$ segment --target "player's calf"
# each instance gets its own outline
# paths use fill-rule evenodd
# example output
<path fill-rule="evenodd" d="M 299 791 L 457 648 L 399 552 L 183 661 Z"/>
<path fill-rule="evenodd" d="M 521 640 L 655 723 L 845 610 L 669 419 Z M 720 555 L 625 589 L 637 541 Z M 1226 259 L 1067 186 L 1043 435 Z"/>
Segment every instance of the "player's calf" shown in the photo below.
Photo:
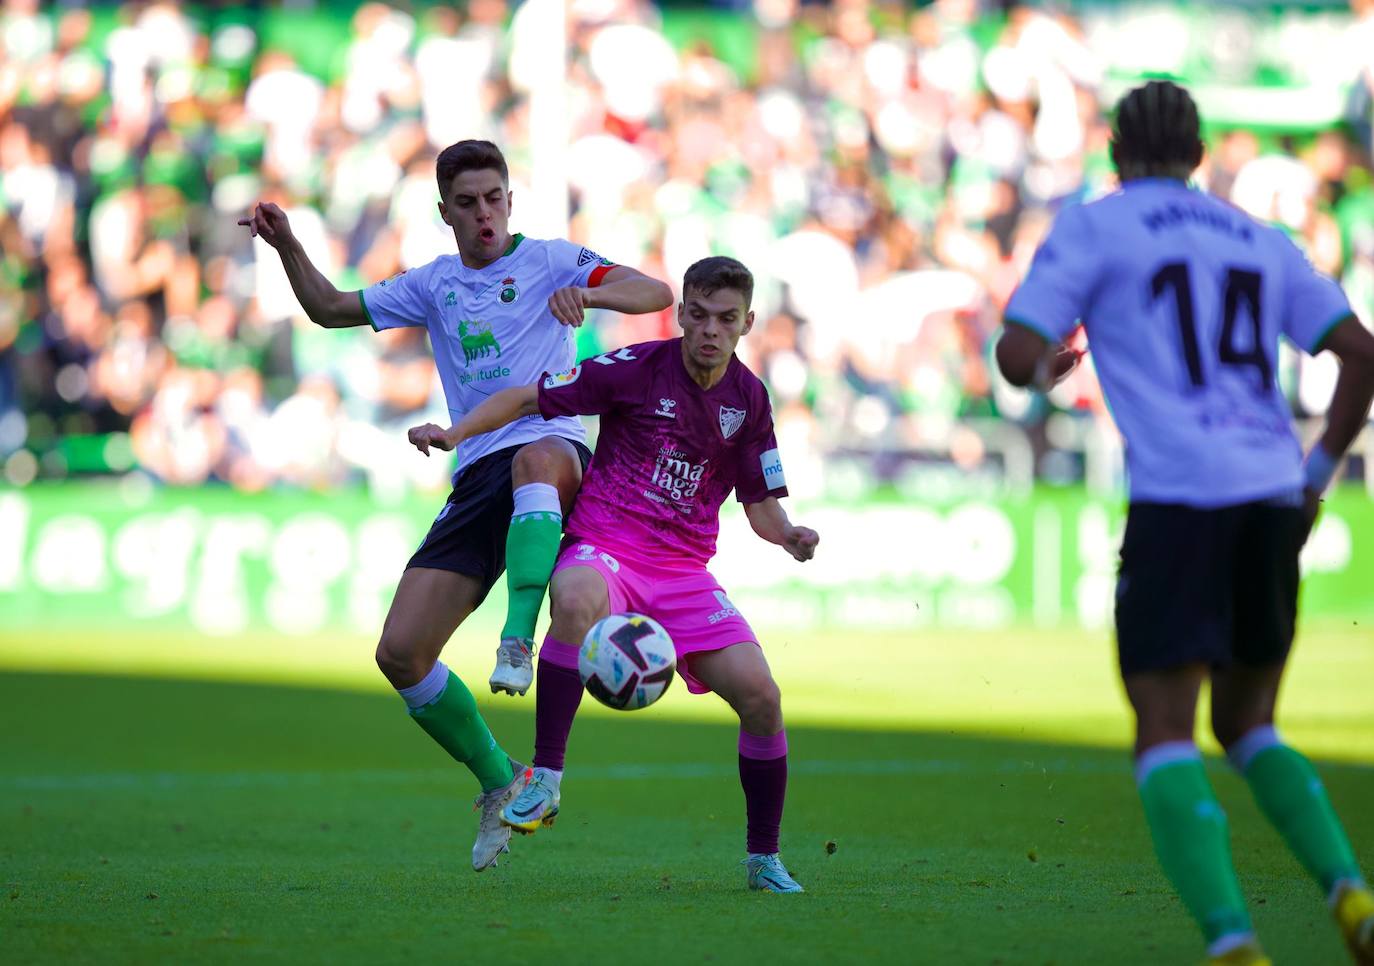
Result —
<path fill-rule="evenodd" d="M 534 682 L 532 661 L 536 623 L 557 555 L 562 533 L 562 501 L 559 487 L 542 479 L 558 479 L 560 465 L 567 464 L 566 475 L 571 475 L 574 490 L 580 467 L 572 444 L 559 440 L 567 452 L 535 443 L 523 447 L 515 457 L 511 474 L 517 483 L 513 496 L 513 510 L 506 541 L 508 609 L 497 652 L 497 664 L 489 680 L 491 691 L 523 696 Z"/>

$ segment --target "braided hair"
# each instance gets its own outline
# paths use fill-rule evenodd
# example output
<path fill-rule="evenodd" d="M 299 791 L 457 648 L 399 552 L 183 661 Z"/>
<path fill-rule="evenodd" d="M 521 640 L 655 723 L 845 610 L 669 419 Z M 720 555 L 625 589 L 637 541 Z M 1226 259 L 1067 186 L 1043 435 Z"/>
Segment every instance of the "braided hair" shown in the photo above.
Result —
<path fill-rule="evenodd" d="M 1197 106 L 1186 89 L 1169 81 L 1154 80 L 1132 90 L 1122 97 L 1117 106 L 1110 151 L 1113 162 L 1122 180 L 1143 177 L 1172 177 L 1186 180 L 1201 162 L 1203 151 Z"/>

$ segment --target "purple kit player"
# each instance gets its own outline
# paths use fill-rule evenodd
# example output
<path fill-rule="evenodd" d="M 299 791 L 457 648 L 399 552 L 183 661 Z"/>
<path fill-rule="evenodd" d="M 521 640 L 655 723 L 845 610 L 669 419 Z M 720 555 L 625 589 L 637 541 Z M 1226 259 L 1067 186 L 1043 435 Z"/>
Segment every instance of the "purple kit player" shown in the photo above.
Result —
<path fill-rule="evenodd" d="M 576 414 L 601 416 L 598 446 L 571 515 L 551 584 L 552 624 L 538 661 L 534 775 L 524 792 L 501 813 L 503 823 L 530 833 L 556 817 L 566 744 L 583 689 L 577 670 L 577 644 L 595 622 L 612 612 L 640 612 L 658 619 L 675 643 L 679 670 L 692 693 L 717 692 L 740 715 L 739 770 L 746 801 L 749 887 L 783 893 L 803 891 L 778 859 L 778 838 L 786 787 L 787 747 L 778 689 L 752 629 L 705 566 L 715 552 L 720 507 L 734 489 L 756 534 L 804 562 L 814 556 L 817 532 L 791 523 L 778 498 L 787 495 L 767 393 L 759 379 L 733 355 L 738 340 L 752 328 L 752 274 L 735 259 L 714 256 L 695 263 L 685 274 L 678 314 L 684 337 L 626 347 L 529 386 L 499 391 L 448 430 L 430 424 L 410 430 L 410 441 L 423 451 L 453 448 L 466 439 L 536 413 L 547 419 Z"/>

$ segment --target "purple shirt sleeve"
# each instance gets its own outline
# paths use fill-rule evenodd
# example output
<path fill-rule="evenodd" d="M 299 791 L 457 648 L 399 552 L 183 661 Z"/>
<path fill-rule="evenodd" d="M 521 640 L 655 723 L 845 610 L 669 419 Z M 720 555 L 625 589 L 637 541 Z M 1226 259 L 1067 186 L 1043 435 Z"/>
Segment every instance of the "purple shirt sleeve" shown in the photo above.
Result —
<path fill-rule="evenodd" d="M 560 416 L 583 415 L 603 415 L 629 404 L 642 397 L 651 366 L 647 358 L 646 346 L 635 345 L 591 358 L 563 373 L 546 373 L 539 385 L 538 403 L 541 415 L 547 420 Z"/>
<path fill-rule="evenodd" d="M 759 503 L 770 497 L 787 497 L 785 477 L 775 436 L 771 407 L 765 392 L 760 389 L 758 410 L 759 415 L 751 420 L 750 434 L 741 444 L 738 450 L 738 463 L 735 489 L 737 498 L 743 504 Z"/>

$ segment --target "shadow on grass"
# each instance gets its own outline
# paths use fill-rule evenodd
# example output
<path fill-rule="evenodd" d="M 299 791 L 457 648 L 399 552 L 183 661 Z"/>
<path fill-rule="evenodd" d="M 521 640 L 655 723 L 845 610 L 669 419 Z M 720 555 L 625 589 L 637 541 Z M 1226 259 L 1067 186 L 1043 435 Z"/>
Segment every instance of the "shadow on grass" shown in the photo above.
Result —
<path fill-rule="evenodd" d="M 393 697 L 277 687 L 110 677 L 0 674 L 0 865 L 7 897 L 0 907 L 7 961 L 114 960 L 463 961 L 532 956 L 555 961 L 782 962 L 1157 963 L 1194 961 L 1200 952 L 1191 925 L 1154 866 L 1124 751 L 957 734 L 789 727 L 792 756 L 783 856 L 809 892 L 796 898 L 751 894 L 744 889 L 743 822 L 733 726 L 665 721 L 650 713 L 580 719 L 572 735 L 562 814 L 554 829 L 516 841 L 500 868 L 475 876 L 468 865 L 475 782 L 426 740 Z M 1213 761 L 1214 782 L 1232 818 L 1234 849 L 1257 924 L 1276 959 L 1288 963 L 1339 963 L 1339 949 L 1318 894 L 1260 820 L 1241 783 Z M 1363 856 L 1374 855 L 1374 831 L 1366 804 L 1374 798 L 1374 769 L 1323 765 L 1331 792 Z M 531 748 L 533 701 L 484 709 L 498 739 L 519 758 Z"/>

